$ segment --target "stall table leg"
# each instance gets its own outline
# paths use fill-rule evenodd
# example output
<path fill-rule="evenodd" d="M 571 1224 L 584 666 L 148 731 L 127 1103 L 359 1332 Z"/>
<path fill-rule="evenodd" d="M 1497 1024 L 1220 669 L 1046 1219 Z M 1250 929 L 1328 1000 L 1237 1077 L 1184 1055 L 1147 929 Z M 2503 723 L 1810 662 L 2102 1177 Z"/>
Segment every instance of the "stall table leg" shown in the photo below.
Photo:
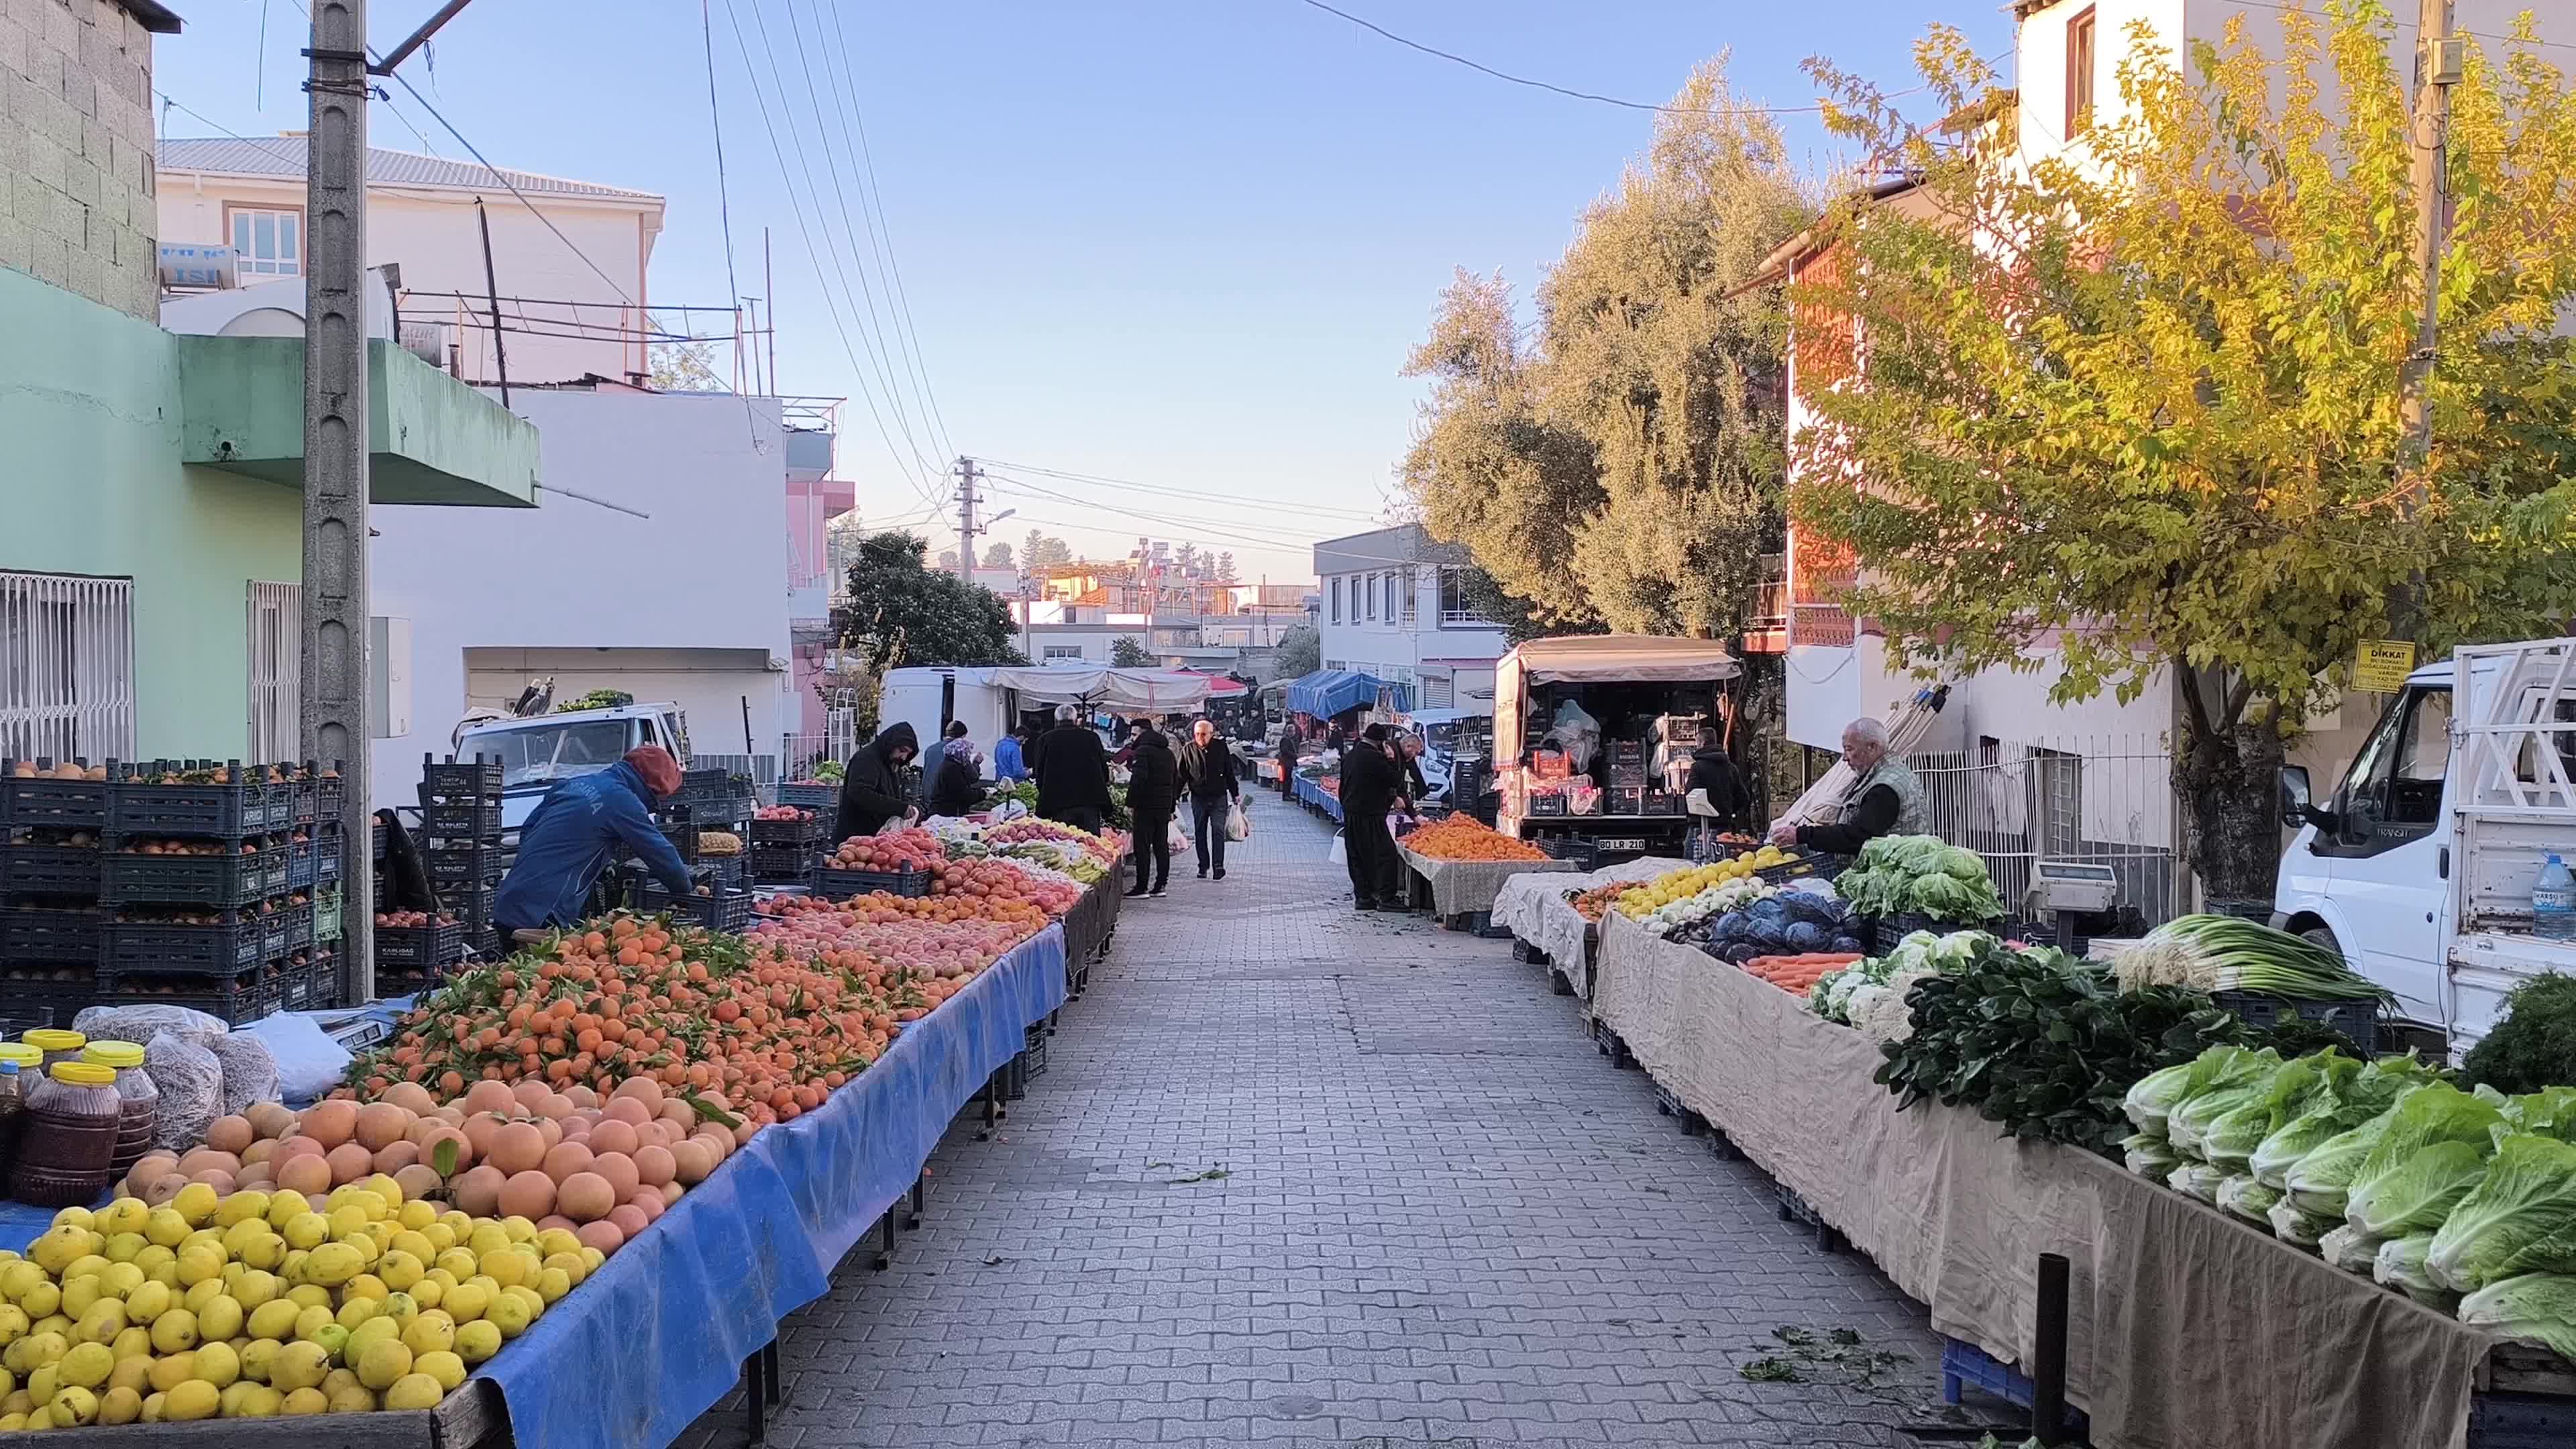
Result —
<path fill-rule="evenodd" d="M 926 1203 L 926 1172 L 917 1176 L 909 1192 L 909 1206 L 905 1226 L 916 1230 L 922 1225 Z"/>

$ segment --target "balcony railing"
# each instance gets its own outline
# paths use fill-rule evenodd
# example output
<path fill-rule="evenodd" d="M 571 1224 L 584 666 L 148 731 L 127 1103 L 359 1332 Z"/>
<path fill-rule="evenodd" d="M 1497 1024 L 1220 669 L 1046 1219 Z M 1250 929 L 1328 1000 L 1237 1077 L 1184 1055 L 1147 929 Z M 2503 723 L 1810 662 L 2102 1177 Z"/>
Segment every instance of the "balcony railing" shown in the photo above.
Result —
<path fill-rule="evenodd" d="M 1446 628 L 1485 628 L 1498 627 L 1472 609 L 1443 608 L 1439 615 L 1440 626 Z"/>

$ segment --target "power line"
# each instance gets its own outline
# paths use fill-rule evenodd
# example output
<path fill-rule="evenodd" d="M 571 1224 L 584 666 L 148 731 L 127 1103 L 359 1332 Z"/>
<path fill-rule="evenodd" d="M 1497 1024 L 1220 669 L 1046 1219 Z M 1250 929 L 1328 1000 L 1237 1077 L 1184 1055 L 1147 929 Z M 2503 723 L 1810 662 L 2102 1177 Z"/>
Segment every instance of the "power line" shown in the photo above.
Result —
<path fill-rule="evenodd" d="M 822 90 L 814 78 L 812 48 L 806 45 L 794 0 L 782 0 L 818 135 L 826 157 L 826 171 L 841 218 L 852 269 L 856 272 L 866 308 L 866 317 L 859 320 L 863 339 L 873 325 L 874 339 L 871 354 L 900 418 L 908 419 L 898 374 L 902 367 L 899 340 L 894 350 L 898 355 L 889 362 L 886 322 L 879 312 L 876 289 L 857 245 L 860 227 L 853 222 L 842 178 L 841 148 L 834 145 L 833 121 L 825 116 Z M 922 432 L 944 458 L 955 454 L 947 439 L 932 428 L 926 401 L 921 394 L 918 373 L 912 375 L 915 392 L 911 410 L 918 413 Z M 817 18 L 817 43 L 822 42 L 821 21 Z M 824 69 L 827 77 L 833 69 L 827 57 Z M 865 197 L 862 191 L 861 217 L 866 216 Z M 854 179 L 858 169 L 853 163 L 848 168 Z"/>
<path fill-rule="evenodd" d="M 437 110 L 400 72 L 396 70 L 392 77 L 432 118 L 482 165 L 537 219 L 616 294 L 630 305 L 634 305 L 634 299 L 567 236 L 511 182 L 507 174 L 488 160 L 479 149 Z"/>
<path fill-rule="evenodd" d="M 870 233 L 873 247 L 881 241 L 879 261 L 900 312 L 916 378 L 943 440 L 949 437 L 923 355 L 890 227 L 886 220 L 881 189 L 874 170 L 872 152 L 856 97 L 856 82 L 849 62 L 845 20 L 837 39 L 839 50 L 839 72 L 847 84 L 847 105 L 864 170 L 863 203 L 873 207 L 875 220 Z M 944 451 L 955 453 L 953 443 L 943 442 Z"/>
<path fill-rule="evenodd" d="M 707 70 L 707 83 L 719 185 L 720 215 L 727 267 L 728 297 L 740 297 L 740 288 L 736 277 L 734 244 L 730 224 L 729 185 L 721 135 L 721 118 L 717 95 L 717 79 L 712 46 L 711 15 L 707 0 L 701 0 L 702 38 Z M 737 383 L 741 381 L 742 363 L 737 320 L 737 332 L 735 366 Z"/>
<path fill-rule="evenodd" d="M 1288 534 L 1261 536 L 1216 528 L 1197 521 L 1186 521 L 1079 498 L 1006 476 L 987 473 L 986 477 L 1029 495 L 1119 514 L 1180 533 L 1209 536 L 1273 550 L 1293 550 L 1311 547 L 1320 540 Z"/>
<path fill-rule="evenodd" d="M 747 39 L 731 0 L 723 0 L 764 124 L 764 130 L 788 191 L 792 208 L 836 333 L 853 370 L 853 379 L 890 456 L 924 501 L 937 509 L 945 506 L 927 479 L 945 474 L 928 467 L 914 446 L 912 463 L 906 464 L 866 383 L 866 377 L 842 314 L 841 299 L 834 294 L 821 249 L 815 245 L 812 228 L 806 220 L 803 196 L 786 172 L 785 151 L 779 140 L 766 93 L 753 67 Z"/>
<path fill-rule="evenodd" d="M 1053 469 L 1035 465 L 979 457 L 984 464 L 1071 482 L 1077 482 L 1162 496 L 1374 521 L 1379 515 L 1366 510 L 1340 508 L 1324 505 L 1248 501 L 1234 495 L 1143 483 L 1110 477 Z"/>
<path fill-rule="evenodd" d="M 1543 81 L 1503 72 L 1468 58 L 1405 37 L 1320 0 L 1302 0 L 1306 5 L 1344 20 L 1408 49 L 1465 67 L 1509 83 L 1569 97 L 1644 112 L 1700 116 L 1797 114 L 1822 112 L 1822 104 L 1779 107 L 1744 106 L 1707 109 L 1650 104 L 1576 90 Z"/>

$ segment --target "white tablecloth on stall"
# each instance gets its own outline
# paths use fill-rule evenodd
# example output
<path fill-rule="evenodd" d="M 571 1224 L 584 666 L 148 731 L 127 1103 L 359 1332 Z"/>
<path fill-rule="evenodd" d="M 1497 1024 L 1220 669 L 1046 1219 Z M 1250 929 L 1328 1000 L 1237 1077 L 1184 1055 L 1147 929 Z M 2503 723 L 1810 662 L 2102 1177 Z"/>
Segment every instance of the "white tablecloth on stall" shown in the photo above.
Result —
<path fill-rule="evenodd" d="M 1580 995 L 1588 981 L 1588 947 L 1594 927 L 1568 902 L 1567 895 L 1616 882 L 1640 881 L 1687 867 L 1688 862 L 1672 858 L 1644 857 L 1573 876 L 1517 876 L 1498 891 L 1492 911 L 1494 924 L 1507 928 L 1518 939 L 1544 951 Z"/>
<path fill-rule="evenodd" d="M 2438 1449 L 2463 1443 L 2473 1380 L 2491 1342 L 2487 1336 L 2091 1154 L 2055 1144 L 2015 1142 L 1969 1111 L 1926 1103 L 1900 1113 L 1894 1096 L 1870 1079 L 1882 1056 L 1860 1033 L 1816 1017 L 1800 999 L 1688 946 L 1662 941 L 1616 915 L 1604 927 L 1594 1008 L 1650 1074 L 1876 1261 L 1901 1289 L 1929 1306 L 1932 1327 L 2010 1363 L 2030 1361 L 2038 1254 L 2056 1252 L 2071 1260 L 2069 1391 L 2103 1449 L 2330 1446 L 2340 1449 Z"/>
<path fill-rule="evenodd" d="M 1416 853 L 1399 841 L 1397 847 L 1405 865 L 1424 880 L 1431 890 L 1434 913 L 1442 917 L 1491 911 L 1501 886 L 1515 878 L 1536 873 L 1555 880 L 1565 880 L 1579 869 L 1573 862 L 1550 859 L 1503 861 L 1469 861 L 1437 859 Z"/>

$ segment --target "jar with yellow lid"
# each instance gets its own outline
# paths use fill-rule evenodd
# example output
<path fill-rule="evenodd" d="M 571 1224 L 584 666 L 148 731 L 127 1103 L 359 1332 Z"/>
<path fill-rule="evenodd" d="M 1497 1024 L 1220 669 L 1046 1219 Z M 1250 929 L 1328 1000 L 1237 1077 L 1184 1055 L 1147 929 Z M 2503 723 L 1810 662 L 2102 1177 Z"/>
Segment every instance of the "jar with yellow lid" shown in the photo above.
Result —
<path fill-rule="evenodd" d="M 112 1174 L 123 1175 L 151 1148 L 158 1115 L 159 1095 L 157 1087 L 145 1069 L 145 1048 L 133 1043 L 94 1038 L 84 1045 L 81 1061 L 108 1067 L 115 1072 L 115 1084 L 121 1103 L 120 1122 L 116 1150 L 111 1163 Z"/>
<path fill-rule="evenodd" d="M 22 1033 L 22 1044 L 37 1048 L 43 1055 L 42 1066 L 49 1068 L 58 1062 L 78 1060 L 87 1040 L 84 1033 L 67 1029 L 41 1028 Z"/>
<path fill-rule="evenodd" d="M 68 1060 L 51 1063 L 28 1096 L 18 1154 L 9 1172 L 10 1197 L 33 1206 L 52 1208 L 90 1204 L 106 1187 L 111 1178 L 123 1107 L 116 1087 L 117 1069 L 103 1064 Z"/>

